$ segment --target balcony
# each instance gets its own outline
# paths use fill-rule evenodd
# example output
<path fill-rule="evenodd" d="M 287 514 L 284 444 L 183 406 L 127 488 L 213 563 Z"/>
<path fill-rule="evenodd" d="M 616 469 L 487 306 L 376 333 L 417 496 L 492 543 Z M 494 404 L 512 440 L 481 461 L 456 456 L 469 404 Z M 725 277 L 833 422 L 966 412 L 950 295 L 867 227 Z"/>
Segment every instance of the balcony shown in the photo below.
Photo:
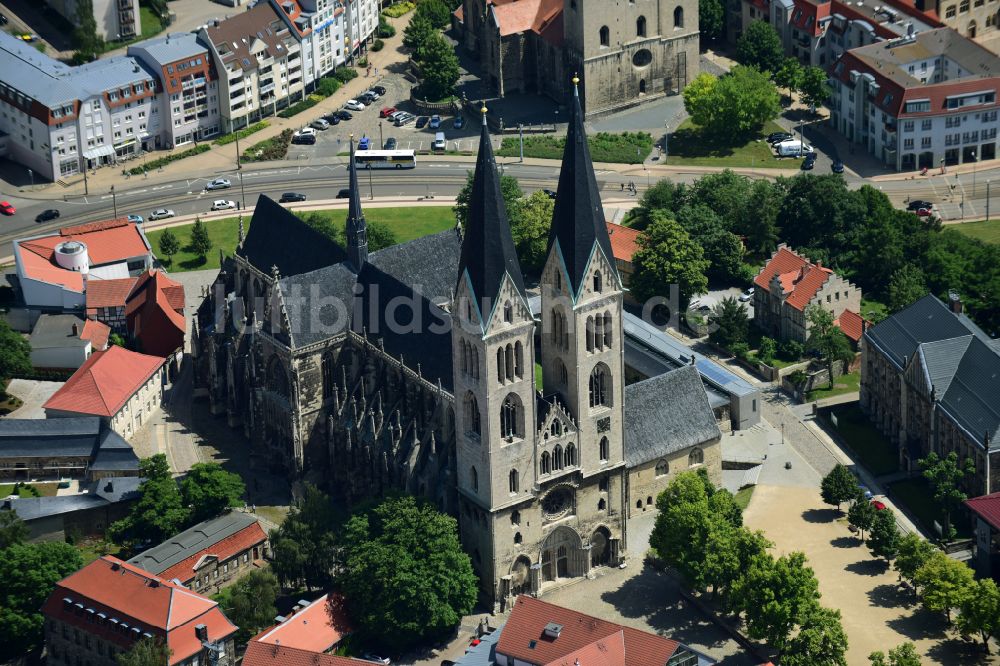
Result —
<path fill-rule="evenodd" d="M 265 85 L 261 85 L 259 89 L 259 93 L 261 97 L 274 90 L 275 84 L 272 82 Z"/>

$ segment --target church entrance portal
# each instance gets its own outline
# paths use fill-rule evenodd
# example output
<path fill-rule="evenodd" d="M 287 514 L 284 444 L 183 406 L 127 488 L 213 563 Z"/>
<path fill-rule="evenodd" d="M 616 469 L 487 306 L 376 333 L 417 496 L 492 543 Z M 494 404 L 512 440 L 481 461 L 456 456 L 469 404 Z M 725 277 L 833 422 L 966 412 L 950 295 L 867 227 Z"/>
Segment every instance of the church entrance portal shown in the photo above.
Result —
<path fill-rule="evenodd" d="M 541 563 L 542 582 L 551 582 L 561 578 L 567 578 L 585 575 L 586 564 L 583 560 L 585 555 L 579 535 L 569 527 L 559 527 L 548 536 L 542 546 Z"/>

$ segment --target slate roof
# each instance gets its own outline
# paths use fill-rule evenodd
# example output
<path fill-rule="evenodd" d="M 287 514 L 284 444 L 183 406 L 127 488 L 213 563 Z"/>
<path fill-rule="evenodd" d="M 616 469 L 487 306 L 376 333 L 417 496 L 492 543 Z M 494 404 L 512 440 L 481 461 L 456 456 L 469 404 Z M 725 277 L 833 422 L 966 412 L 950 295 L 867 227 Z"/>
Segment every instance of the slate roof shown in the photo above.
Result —
<path fill-rule="evenodd" d="M 689 365 L 625 387 L 624 410 L 623 420 L 625 425 L 624 439 L 625 459 L 630 468 L 693 446 L 697 446 L 718 439 L 721 435 L 697 368 Z"/>
<path fill-rule="evenodd" d="M 937 390 L 937 397 L 941 408 L 976 441 L 983 445 L 988 437 L 990 451 L 1000 448 L 1000 383 L 1000 356 L 995 349 L 978 338 L 969 335 L 969 343 L 959 361 L 946 391 Z M 943 356 L 954 352 L 941 350 Z"/>
<path fill-rule="evenodd" d="M 0 70 L 4 83 L 50 108 L 58 107 L 76 100 L 79 91 L 67 75 L 72 68 L 40 52 L 32 45 L 26 43 L 5 31 L 0 31 Z"/>
<path fill-rule="evenodd" d="M 117 477 L 113 479 L 103 479 L 93 483 L 86 493 L 72 495 L 14 499 L 5 501 L 5 506 L 16 513 L 21 520 L 27 522 L 53 516 L 104 507 L 118 502 L 139 499 L 138 487 L 144 479 L 136 477 Z"/>
<path fill-rule="evenodd" d="M 112 91 L 139 83 L 159 81 L 159 73 L 153 71 L 149 66 L 132 56 L 121 55 L 96 60 L 73 68 L 69 75 L 74 85 L 78 87 L 80 98 L 101 96 L 105 91 Z"/>
<path fill-rule="evenodd" d="M 971 334 L 990 344 L 990 338 L 964 314 L 955 314 L 934 295 L 929 294 L 897 313 L 868 329 L 864 337 L 885 354 L 893 364 L 902 370 L 906 358 L 911 357 L 919 344 L 960 337 Z"/>
<path fill-rule="evenodd" d="M 175 576 L 163 573 L 188 559 L 204 551 L 210 551 L 226 539 L 256 526 L 255 536 L 259 536 L 258 542 L 265 540 L 266 536 L 260 528 L 256 517 L 250 514 L 233 511 L 196 525 L 172 537 L 160 544 L 131 558 L 127 562 L 156 575 L 164 574 L 164 578 L 171 579 Z M 184 582 L 189 578 L 177 576 Z"/>
<path fill-rule="evenodd" d="M 78 315 L 68 314 L 43 314 L 38 319 L 29 339 L 32 349 L 78 347 L 85 347 L 92 341 L 90 336 L 84 337 L 87 321 Z M 77 331 L 74 335 L 72 326 L 77 324 Z M 93 343 L 98 350 L 102 347 L 97 345 L 99 339 Z M 107 335 L 104 335 L 104 342 L 107 342 Z M 100 333 L 92 329 L 91 333 Z"/>
<path fill-rule="evenodd" d="M 477 305 L 484 327 L 488 324 L 504 280 L 505 275 L 509 276 L 516 290 L 525 298 L 523 279 L 510 229 L 510 224 L 500 188 L 500 178 L 497 168 L 484 113 L 476 166 L 470 198 L 458 272 L 458 285 L 467 280 Z"/>
<path fill-rule="evenodd" d="M 90 471 L 139 472 L 139 460 L 131 445 L 115 431 L 109 427 L 102 430 L 99 439 L 96 452 L 90 465 Z"/>
<path fill-rule="evenodd" d="M 286 42 L 292 43 L 294 40 L 287 26 L 270 3 L 263 2 L 255 5 L 245 12 L 237 13 L 222 21 L 205 29 L 206 33 L 226 67 L 247 71 L 255 69 L 260 65 L 251 48 L 258 39 L 265 47 L 266 53 L 275 60 L 288 56 Z"/>
<path fill-rule="evenodd" d="M 199 56 L 207 56 L 207 47 L 200 43 L 196 33 L 186 33 L 176 32 L 143 41 L 129 47 L 129 51 L 136 50 L 144 50 L 152 60 L 162 65 Z"/>
<path fill-rule="evenodd" d="M 296 215 L 262 193 L 258 199 L 246 238 L 236 252 L 263 273 L 270 274 L 272 266 L 277 266 L 281 277 L 302 274 L 342 262 L 347 258 L 345 250 L 334 241 L 302 222 Z"/>
<path fill-rule="evenodd" d="M 109 464 L 114 460 L 119 469 L 138 470 L 138 461 L 130 445 L 115 432 L 101 424 L 101 420 L 95 416 L 50 419 L 0 419 L 0 458 L 90 457 L 94 460 L 101 458 L 101 464 Z"/>
<path fill-rule="evenodd" d="M 568 275 L 572 293 L 576 296 L 581 292 L 582 282 L 595 247 L 599 248 L 615 272 L 615 281 L 618 282 L 613 250 L 607 230 L 605 216 L 589 150 L 577 88 L 574 83 L 573 97 L 570 103 L 570 118 L 558 184 L 549 243 L 550 252 L 553 244 L 557 244 Z"/>

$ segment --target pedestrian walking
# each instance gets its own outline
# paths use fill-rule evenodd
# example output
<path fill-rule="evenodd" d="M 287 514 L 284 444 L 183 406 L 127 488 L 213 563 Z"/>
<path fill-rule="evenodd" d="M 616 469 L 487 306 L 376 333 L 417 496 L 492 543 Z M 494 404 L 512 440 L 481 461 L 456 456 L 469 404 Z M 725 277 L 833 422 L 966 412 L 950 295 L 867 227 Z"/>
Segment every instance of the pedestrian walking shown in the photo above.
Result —
<path fill-rule="evenodd" d="M 623 181 L 621 184 L 621 191 L 624 192 L 625 188 L 625 184 Z"/>

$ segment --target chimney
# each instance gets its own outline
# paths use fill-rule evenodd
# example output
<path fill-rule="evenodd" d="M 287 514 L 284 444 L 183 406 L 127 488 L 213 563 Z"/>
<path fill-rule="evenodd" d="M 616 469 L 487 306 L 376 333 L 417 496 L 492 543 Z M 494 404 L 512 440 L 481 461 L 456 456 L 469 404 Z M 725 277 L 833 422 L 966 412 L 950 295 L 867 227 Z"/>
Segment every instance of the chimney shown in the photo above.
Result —
<path fill-rule="evenodd" d="M 73 323 L 72 326 L 72 333 L 73 337 L 79 337 L 79 327 L 78 323 Z"/>
<path fill-rule="evenodd" d="M 113 482 L 109 479 L 107 483 L 104 488 L 104 492 L 109 492 L 107 493 L 113 492 Z"/>
<path fill-rule="evenodd" d="M 195 632 L 196 636 L 199 640 L 204 642 L 208 640 L 207 626 L 204 624 L 199 624 L 195 626 Z"/>
<path fill-rule="evenodd" d="M 954 314 L 961 314 L 963 311 L 963 305 L 959 294 L 953 290 L 949 290 L 948 294 L 949 306 L 951 310 Z"/>
<path fill-rule="evenodd" d="M 543 637 L 554 640 L 560 636 L 563 626 L 554 622 L 549 622 L 544 628 L 543 633 Z"/>
<path fill-rule="evenodd" d="M 816 268 L 821 269 L 823 268 L 822 261 L 816 261 L 815 264 Z"/>

